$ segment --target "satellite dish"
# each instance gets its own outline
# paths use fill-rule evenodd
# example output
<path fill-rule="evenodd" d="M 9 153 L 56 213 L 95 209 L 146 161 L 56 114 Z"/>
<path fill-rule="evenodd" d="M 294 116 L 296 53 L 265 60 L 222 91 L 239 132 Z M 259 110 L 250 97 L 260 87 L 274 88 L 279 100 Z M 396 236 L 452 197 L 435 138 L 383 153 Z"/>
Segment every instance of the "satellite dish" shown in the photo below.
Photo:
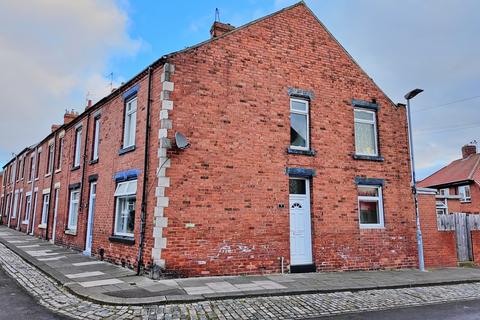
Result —
<path fill-rule="evenodd" d="M 175 135 L 175 139 L 176 145 L 178 148 L 183 150 L 184 149 L 188 148 L 190 145 L 190 144 L 185 136 L 179 132 L 176 132 Z"/>

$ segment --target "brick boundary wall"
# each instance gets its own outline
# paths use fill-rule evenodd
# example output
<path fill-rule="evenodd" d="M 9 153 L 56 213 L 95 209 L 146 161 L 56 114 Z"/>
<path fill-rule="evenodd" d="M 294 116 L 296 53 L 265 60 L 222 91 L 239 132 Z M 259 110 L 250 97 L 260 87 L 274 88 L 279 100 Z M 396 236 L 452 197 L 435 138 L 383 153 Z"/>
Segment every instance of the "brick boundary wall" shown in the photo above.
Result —
<path fill-rule="evenodd" d="M 419 192 L 419 202 L 420 220 L 424 246 L 424 251 L 425 265 L 427 268 L 438 267 L 453 267 L 457 266 L 457 260 L 455 236 L 455 231 L 438 231 L 436 213 L 436 204 L 435 193 L 431 192 Z"/>

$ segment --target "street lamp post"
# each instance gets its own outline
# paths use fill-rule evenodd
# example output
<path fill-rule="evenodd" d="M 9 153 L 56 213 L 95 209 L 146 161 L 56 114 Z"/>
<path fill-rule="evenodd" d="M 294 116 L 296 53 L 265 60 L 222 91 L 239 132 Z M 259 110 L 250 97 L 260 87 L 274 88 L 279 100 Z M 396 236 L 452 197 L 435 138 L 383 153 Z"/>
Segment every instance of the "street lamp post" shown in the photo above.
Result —
<path fill-rule="evenodd" d="M 404 97 L 407 101 L 407 122 L 409 138 L 410 163 L 411 165 L 411 184 L 412 190 L 414 197 L 415 210 L 416 218 L 416 231 L 418 251 L 419 265 L 420 271 L 425 271 L 422 234 L 420 224 L 420 220 L 418 204 L 418 196 L 417 192 L 416 179 L 414 157 L 413 143 L 412 128 L 411 116 L 410 105 L 410 100 L 423 91 L 422 89 L 415 89 L 407 93 Z"/>

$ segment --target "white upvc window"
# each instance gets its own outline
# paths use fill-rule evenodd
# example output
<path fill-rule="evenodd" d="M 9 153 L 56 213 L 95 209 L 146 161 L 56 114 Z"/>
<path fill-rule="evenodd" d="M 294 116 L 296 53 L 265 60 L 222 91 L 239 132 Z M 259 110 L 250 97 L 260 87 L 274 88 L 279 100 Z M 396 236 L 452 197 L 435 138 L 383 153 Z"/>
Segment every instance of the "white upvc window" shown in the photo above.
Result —
<path fill-rule="evenodd" d="M 378 142 L 377 133 L 376 112 L 374 111 L 359 108 L 355 108 L 354 111 L 355 142 L 355 152 L 357 155 L 374 156 L 378 156 Z"/>
<path fill-rule="evenodd" d="M 290 101 L 290 148 L 300 150 L 309 150 L 309 103 L 307 100 L 295 99 L 291 98 Z"/>
<path fill-rule="evenodd" d="M 30 162 L 29 173 L 29 177 L 28 181 L 32 181 L 34 177 L 35 163 L 34 155 L 33 153 L 30 157 Z"/>
<path fill-rule="evenodd" d="M 41 223 L 42 225 L 46 225 L 48 217 L 49 209 L 49 205 L 50 195 L 48 194 L 43 194 L 42 212 L 41 219 Z"/>
<path fill-rule="evenodd" d="M 78 167 L 80 166 L 81 154 L 81 146 L 82 132 L 82 128 L 80 127 L 76 129 L 75 141 L 74 160 L 74 167 Z"/>
<path fill-rule="evenodd" d="M 72 189 L 70 192 L 70 199 L 69 212 L 68 223 L 67 228 L 72 231 L 76 231 L 77 227 L 79 204 L 80 190 L 78 189 Z"/>
<path fill-rule="evenodd" d="M 436 202 L 436 213 L 439 214 L 448 214 L 448 208 L 447 199 L 438 199 Z"/>
<path fill-rule="evenodd" d="M 358 200 L 359 220 L 361 228 L 380 228 L 384 227 L 383 199 L 382 198 L 382 186 L 362 185 L 358 185 Z"/>
<path fill-rule="evenodd" d="M 450 195 L 449 194 L 449 188 L 443 188 L 438 190 L 439 195 L 446 196 Z"/>
<path fill-rule="evenodd" d="M 98 117 L 94 118 L 94 132 L 93 145 L 92 156 L 92 160 L 97 160 L 98 158 L 99 141 L 100 127 L 100 119 L 101 118 Z"/>
<path fill-rule="evenodd" d="M 57 161 L 56 170 L 61 170 L 62 161 L 63 153 L 64 137 L 60 137 L 58 141 L 58 154 Z"/>
<path fill-rule="evenodd" d="M 18 199 L 19 195 L 18 190 L 16 193 L 15 191 L 14 197 L 13 210 L 11 214 L 12 219 L 13 218 L 16 218 L 17 214 L 18 206 Z"/>
<path fill-rule="evenodd" d="M 134 237 L 135 212 L 137 184 L 137 180 L 130 180 L 132 181 L 121 182 L 117 184 L 116 190 L 114 195 L 116 200 L 116 209 L 114 231 L 115 235 L 130 237 Z"/>
<path fill-rule="evenodd" d="M 4 215 L 7 216 L 11 213 L 9 212 L 10 208 L 10 205 L 11 195 L 9 194 L 7 194 L 6 198 L 5 202 L 6 200 L 6 205 Z"/>
<path fill-rule="evenodd" d="M 124 129 L 123 148 L 131 147 L 135 145 L 136 120 L 137 104 L 137 97 L 133 97 L 126 102 L 125 110 Z"/>
<path fill-rule="evenodd" d="M 40 164 L 41 155 L 41 151 L 39 150 L 37 153 L 36 157 L 35 172 L 35 180 L 37 180 L 39 178 Z"/>
<path fill-rule="evenodd" d="M 53 169 L 54 161 L 54 145 L 52 142 L 48 147 L 48 156 L 47 171 L 47 175 L 52 173 Z"/>
<path fill-rule="evenodd" d="M 25 205 L 25 219 L 23 222 L 24 224 L 28 224 L 30 220 L 31 208 L 31 194 L 27 194 L 26 196 Z"/>
<path fill-rule="evenodd" d="M 469 185 L 465 185 L 463 186 L 459 186 L 458 189 L 458 196 L 459 194 L 461 198 L 460 201 L 463 202 L 470 202 L 471 200 L 470 187 Z"/>

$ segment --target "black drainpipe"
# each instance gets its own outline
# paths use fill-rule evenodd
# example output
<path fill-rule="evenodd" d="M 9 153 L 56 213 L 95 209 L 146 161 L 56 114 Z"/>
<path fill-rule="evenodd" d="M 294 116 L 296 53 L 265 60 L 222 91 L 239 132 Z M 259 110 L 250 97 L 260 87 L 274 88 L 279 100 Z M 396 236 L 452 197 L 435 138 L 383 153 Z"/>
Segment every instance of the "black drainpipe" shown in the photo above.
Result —
<path fill-rule="evenodd" d="M 143 177 L 142 195 L 141 214 L 140 235 L 138 252 L 137 261 L 137 275 L 139 275 L 141 270 L 141 266 L 143 263 L 143 249 L 144 245 L 146 217 L 147 203 L 147 191 L 148 171 L 149 151 L 150 129 L 151 120 L 150 122 L 151 96 L 152 69 L 152 67 L 149 67 L 148 70 L 147 107 L 146 121 L 145 144 L 144 164 Z"/>
<path fill-rule="evenodd" d="M 53 161 L 52 166 L 51 178 L 50 189 L 49 204 L 48 208 L 46 225 L 45 234 L 45 240 L 49 241 L 49 237 L 48 235 L 49 231 L 50 213 L 52 206 L 51 207 L 52 201 L 52 194 L 54 183 L 55 170 L 55 166 L 56 160 L 55 162 L 56 154 L 56 150 L 57 134 L 56 132 L 54 136 L 53 149 L 53 159 L 50 161 Z M 48 167 L 49 163 L 47 163 Z"/>
<path fill-rule="evenodd" d="M 83 200 L 84 181 L 86 168 L 87 151 L 88 139 L 88 135 L 90 119 L 90 110 L 87 114 L 87 123 L 85 133 L 85 139 L 83 157 L 81 181 L 80 190 L 80 195 L 79 199 L 80 209 L 83 216 L 84 211 L 84 207 L 82 202 Z M 87 224 L 88 222 L 88 216 L 87 218 Z"/>

